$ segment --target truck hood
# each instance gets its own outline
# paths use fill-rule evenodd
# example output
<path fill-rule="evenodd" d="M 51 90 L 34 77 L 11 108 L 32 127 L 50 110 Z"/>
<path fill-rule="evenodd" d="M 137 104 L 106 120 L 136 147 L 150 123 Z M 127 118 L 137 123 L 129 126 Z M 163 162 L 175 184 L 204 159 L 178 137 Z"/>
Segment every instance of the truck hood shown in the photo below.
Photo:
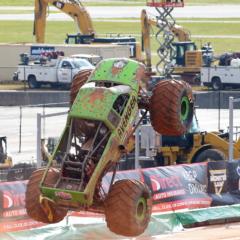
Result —
<path fill-rule="evenodd" d="M 95 83 L 89 83 L 81 88 L 74 102 L 69 114 L 70 117 L 78 118 L 82 119 L 97 120 L 102 121 L 109 125 L 109 116 L 110 112 L 114 114 L 114 112 L 117 118 L 119 116 L 113 108 L 113 105 L 119 95 L 126 93 L 130 93 L 132 91 L 130 87 L 124 85 L 120 85 L 113 87 L 108 88 L 102 87 L 95 87 Z"/>

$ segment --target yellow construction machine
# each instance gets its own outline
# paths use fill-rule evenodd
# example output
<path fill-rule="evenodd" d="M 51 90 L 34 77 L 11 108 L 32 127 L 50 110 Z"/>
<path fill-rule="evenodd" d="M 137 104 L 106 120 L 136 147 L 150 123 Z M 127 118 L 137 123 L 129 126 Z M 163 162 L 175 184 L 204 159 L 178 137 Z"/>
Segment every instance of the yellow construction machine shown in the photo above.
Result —
<path fill-rule="evenodd" d="M 44 43 L 45 41 L 45 36 L 46 22 L 48 5 L 50 4 L 54 6 L 71 17 L 73 18 L 73 19 L 76 23 L 80 32 L 84 35 L 90 35 L 94 36 L 95 33 L 93 27 L 92 21 L 90 16 L 80 1 L 75 1 L 71 0 L 67 1 L 62 0 L 58 1 L 54 0 L 35 0 L 34 21 L 34 34 L 36 37 L 36 42 L 39 43 Z"/>
<path fill-rule="evenodd" d="M 83 5 L 80 0 L 35 0 L 34 21 L 34 31 L 33 33 L 36 37 L 36 43 L 45 43 L 45 37 L 46 21 L 48 5 L 53 5 L 61 11 L 72 17 L 76 24 L 78 29 L 78 34 L 67 34 L 67 38 L 65 39 L 65 43 L 70 44 L 111 44 L 113 43 L 123 45 L 128 45 L 130 48 L 130 55 L 131 57 L 141 61 L 142 60 L 141 53 L 141 47 L 134 37 L 116 37 L 102 38 L 96 37 L 96 33 L 93 27 L 92 19 L 86 9 Z"/>
<path fill-rule="evenodd" d="M 7 148 L 7 140 L 6 136 L 1 136 L 0 139 L 0 169 L 6 169 L 12 167 L 12 159 L 9 155 L 8 157 Z"/>
<path fill-rule="evenodd" d="M 228 133 L 200 131 L 198 125 L 197 121 L 195 116 L 192 124 L 192 128 L 184 135 L 178 137 L 168 136 L 161 136 L 161 143 L 157 150 L 157 165 L 171 165 L 185 163 L 192 163 L 223 160 L 227 159 L 228 155 L 229 147 L 229 143 L 228 139 L 229 135 Z M 234 159 L 240 159 L 240 138 L 234 143 L 233 150 L 233 155 Z"/>
<path fill-rule="evenodd" d="M 186 29 L 181 26 L 174 24 L 170 30 L 178 40 L 177 42 L 173 42 L 172 44 L 176 52 L 175 56 L 172 56 L 172 60 L 174 65 L 174 69 L 173 74 L 180 75 L 183 79 L 191 82 L 190 80 L 195 78 L 200 72 L 201 68 L 204 64 L 203 60 L 205 59 L 204 56 L 212 52 L 211 45 L 204 46 L 201 50 L 197 50 L 197 47 L 195 43 L 191 41 L 190 36 L 190 32 Z M 151 31 L 152 27 L 161 27 L 157 25 L 159 24 L 156 18 L 152 18 L 148 16 L 146 10 L 142 10 L 141 16 L 141 20 L 142 40 L 143 44 L 142 48 L 145 53 L 145 60 L 147 67 L 148 72 L 150 73 L 152 72 L 151 51 Z"/>

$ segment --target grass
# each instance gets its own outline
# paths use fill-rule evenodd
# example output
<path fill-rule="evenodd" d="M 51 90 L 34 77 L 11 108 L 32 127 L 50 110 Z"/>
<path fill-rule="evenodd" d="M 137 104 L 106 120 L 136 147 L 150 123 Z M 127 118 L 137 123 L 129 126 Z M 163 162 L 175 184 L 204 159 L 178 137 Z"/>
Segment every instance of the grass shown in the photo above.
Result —
<path fill-rule="evenodd" d="M 0 83 L 0 90 L 25 90 L 25 89 L 29 87 L 27 86 L 26 85 L 26 84 L 18 82 L 14 83 L 10 82 L 12 83 L 8 82 L 3 82 L 5 83 Z"/>
<path fill-rule="evenodd" d="M 209 23 L 205 22 L 201 23 L 196 22 L 192 23 L 181 23 L 182 26 L 187 29 L 191 30 L 191 34 L 194 35 L 240 35 L 240 22 L 238 23 L 220 23 L 222 22 L 216 23 Z"/>
<path fill-rule="evenodd" d="M 132 0 L 112 1 L 104 1 L 98 2 L 97 0 L 95 1 L 82 1 L 83 4 L 87 6 L 118 6 L 129 5 L 142 6 L 146 5 L 146 1 L 144 0 Z M 226 2 L 225 0 L 186 0 L 185 3 L 185 5 L 197 5 L 216 4 L 240 4 L 240 1 L 238 0 L 230 0 Z M 8 0 L 0 0 L 0 6 L 33 6 L 34 4 L 34 0 Z"/>
<path fill-rule="evenodd" d="M 32 21 L 0 21 L 0 42 L 5 43 L 33 42 L 36 40 L 32 35 L 33 25 Z M 192 35 L 240 35 L 240 23 L 204 23 L 198 22 L 196 23 L 182 23 L 181 25 L 186 28 L 190 30 Z M 94 26 L 98 34 L 106 34 L 110 33 L 117 34 L 125 34 L 129 35 L 134 34 L 138 35 L 138 40 L 140 40 L 140 23 L 136 22 L 131 22 L 130 24 L 122 22 L 106 22 L 94 21 Z M 46 32 L 46 42 L 51 43 L 63 43 L 67 33 L 75 33 L 76 30 L 73 22 L 53 22 L 51 21 L 47 23 Z M 193 39 L 199 46 L 207 41 L 213 42 L 212 43 L 216 52 L 219 53 L 230 50 L 235 51 L 239 50 L 239 43 L 240 39 L 229 39 L 207 38 L 200 39 Z M 152 47 L 154 53 L 157 46 L 156 41 L 152 37 Z"/>

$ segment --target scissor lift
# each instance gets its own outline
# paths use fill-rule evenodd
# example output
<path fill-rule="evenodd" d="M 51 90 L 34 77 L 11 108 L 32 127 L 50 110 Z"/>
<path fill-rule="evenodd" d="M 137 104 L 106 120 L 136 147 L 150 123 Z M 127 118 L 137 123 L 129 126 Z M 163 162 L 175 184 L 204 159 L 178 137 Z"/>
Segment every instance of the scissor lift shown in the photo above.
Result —
<path fill-rule="evenodd" d="M 176 53 L 175 49 L 172 44 L 174 40 L 174 35 L 171 30 L 172 28 L 175 24 L 175 20 L 171 14 L 172 10 L 176 7 L 184 7 L 184 0 L 147 0 L 147 6 L 154 7 L 159 14 L 159 16 L 156 16 L 158 31 L 156 34 L 156 39 L 159 44 L 159 48 L 157 50 L 158 55 L 160 59 L 156 66 L 157 72 L 166 77 L 171 77 L 173 70 L 172 60 Z"/>
<path fill-rule="evenodd" d="M 150 1 L 147 1 L 147 6 L 156 7 L 184 7 L 184 1 L 182 0 L 161 0 L 163 1 L 159 0 L 154 0 Z"/>

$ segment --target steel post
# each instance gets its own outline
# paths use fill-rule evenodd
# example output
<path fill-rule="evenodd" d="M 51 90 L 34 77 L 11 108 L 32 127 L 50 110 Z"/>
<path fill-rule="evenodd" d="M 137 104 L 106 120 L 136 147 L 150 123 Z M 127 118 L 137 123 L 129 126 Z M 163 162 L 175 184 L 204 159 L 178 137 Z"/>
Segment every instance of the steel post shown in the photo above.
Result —
<path fill-rule="evenodd" d="M 140 152 L 139 145 L 140 129 L 140 127 L 138 126 L 135 131 L 135 169 L 138 169 L 140 167 L 139 162 L 139 156 Z M 138 122 L 139 118 L 139 116 L 137 116 L 136 122 Z"/>
<path fill-rule="evenodd" d="M 42 163 L 41 145 L 41 117 L 42 117 L 40 113 L 37 113 L 37 145 L 36 143 L 37 147 L 36 153 L 37 157 L 37 168 L 40 168 Z"/>
<path fill-rule="evenodd" d="M 229 161 L 233 161 L 233 109 L 234 99 L 233 97 L 229 97 Z"/>

